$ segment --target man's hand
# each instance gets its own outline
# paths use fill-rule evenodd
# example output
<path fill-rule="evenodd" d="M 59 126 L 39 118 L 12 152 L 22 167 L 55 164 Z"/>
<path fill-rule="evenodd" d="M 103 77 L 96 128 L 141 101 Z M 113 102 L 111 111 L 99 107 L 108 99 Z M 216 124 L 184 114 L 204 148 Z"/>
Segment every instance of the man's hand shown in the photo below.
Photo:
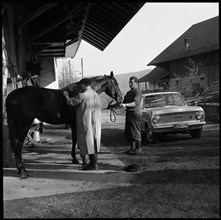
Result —
<path fill-rule="evenodd" d="M 69 95 L 67 91 L 63 91 L 63 95 L 67 98 L 69 97 Z"/>
<path fill-rule="evenodd" d="M 126 104 L 125 103 L 121 103 L 120 106 L 124 108 L 126 108 Z"/>
<path fill-rule="evenodd" d="M 112 104 L 109 104 L 107 107 L 107 109 L 110 109 L 119 107 L 119 104 L 117 103 L 115 104 L 110 105 Z"/>

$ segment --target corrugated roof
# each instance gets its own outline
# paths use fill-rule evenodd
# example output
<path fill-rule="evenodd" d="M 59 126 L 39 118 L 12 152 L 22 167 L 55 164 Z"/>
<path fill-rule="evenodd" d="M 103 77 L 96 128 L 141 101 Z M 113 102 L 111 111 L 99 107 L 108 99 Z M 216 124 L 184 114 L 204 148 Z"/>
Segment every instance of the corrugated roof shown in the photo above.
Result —
<path fill-rule="evenodd" d="M 212 51 L 219 50 L 219 16 L 212 18 L 202 22 L 195 24 L 192 26 L 182 35 L 169 46 L 161 53 L 148 64 L 148 65 L 152 65 L 159 66 L 167 68 L 168 62 L 174 60 L 195 55 L 197 55 L 210 52 Z M 190 43 L 188 48 L 185 48 L 185 39 L 187 39 Z"/>
<path fill-rule="evenodd" d="M 163 78 L 164 77 L 169 74 L 169 71 L 168 71 L 164 69 L 159 67 L 155 67 L 153 70 L 146 75 L 142 77 L 138 80 L 139 82 L 156 81 Z"/>
<path fill-rule="evenodd" d="M 20 23 L 18 29 L 21 30 L 26 26 L 29 31 L 30 39 L 28 43 L 32 45 L 34 54 L 38 56 L 51 57 L 65 57 L 65 48 L 75 42 L 75 51 L 71 56 L 75 55 L 82 39 L 100 50 L 104 50 L 116 36 L 145 3 L 146 2 L 119 2 L 115 1 L 105 2 L 69 1 L 34 1 L 26 0 L 21 3 L 22 7 L 26 9 L 27 13 Z"/>

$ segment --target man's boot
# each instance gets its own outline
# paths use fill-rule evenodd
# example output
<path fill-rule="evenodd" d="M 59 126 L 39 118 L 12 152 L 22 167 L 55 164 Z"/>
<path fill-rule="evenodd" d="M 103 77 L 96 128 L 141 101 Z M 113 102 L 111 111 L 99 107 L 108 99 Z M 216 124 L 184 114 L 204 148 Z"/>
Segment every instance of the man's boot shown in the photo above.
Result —
<path fill-rule="evenodd" d="M 138 153 L 142 151 L 141 145 L 141 141 L 137 141 L 136 144 L 136 150 Z"/>
<path fill-rule="evenodd" d="M 98 170 L 97 158 L 97 154 L 96 153 L 94 154 L 89 154 L 90 163 L 82 168 L 84 169 L 82 170 Z"/>
<path fill-rule="evenodd" d="M 85 154 L 80 154 L 81 156 L 83 165 L 85 165 L 89 164 L 89 161 L 87 159 Z"/>
<path fill-rule="evenodd" d="M 132 141 L 131 143 L 131 147 L 127 152 L 126 150 L 125 154 L 131 154 L 129 153 L 135 151 L 136 147 L 135 142 Z"/>
<path fill-rule="evenodd" d="M 135 148 L 134 149 L 129 151 L 129 155 L 136 155 L 140 153 L 141 151 L 141 142 L 140 141 L 136 141 L 135 144 Z"/>

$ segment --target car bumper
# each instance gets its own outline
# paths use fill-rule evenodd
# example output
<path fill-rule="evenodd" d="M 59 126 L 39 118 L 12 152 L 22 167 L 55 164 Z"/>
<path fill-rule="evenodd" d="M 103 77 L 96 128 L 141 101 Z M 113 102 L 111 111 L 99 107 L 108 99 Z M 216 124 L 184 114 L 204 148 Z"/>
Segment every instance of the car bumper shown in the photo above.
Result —
<path fill-rule="evenodd" d="M 155 126 L 151 129 L 150 130 L 155 133 L 167 133 L 180 132 L 193 130 L 202 128 L 206 123 L 205 121 L 203 122 L 184 122 L 169 124 L 153 125 Z"/>

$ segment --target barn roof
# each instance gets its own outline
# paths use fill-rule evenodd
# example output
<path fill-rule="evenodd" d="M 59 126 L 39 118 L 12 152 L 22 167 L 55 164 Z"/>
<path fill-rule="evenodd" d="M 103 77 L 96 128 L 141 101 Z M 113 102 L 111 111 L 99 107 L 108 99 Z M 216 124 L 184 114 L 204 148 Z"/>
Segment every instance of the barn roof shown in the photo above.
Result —
<path fill-rule="evenodd" d="M 43 57 L 65 57 L 65 50 L 68 46 L 72 45 L 68 52 L 70 56 L 74 57 L 79 47 L 81 40 L 83 40 L 92 45 L 98 49 L 103 51 L 146 2 L 119 2 L 115 1 L 105 2 L 69 1 L 62 1 L 56 0 L 52 2 L 34 1 L 25 0 L 24 3 L 20 3 L 26 8 L 27 13 L 18 26 L 18 31 L 27 26 L 30 35 L 30 39 L 28 43 L 32 45 L 34 54 Z"/>
<path fill-rule="evenodd" d="M 155 67 L 153 70 L 146 75 L 142 77 L 137 81 L 140 82 L 144 82 L 151 81 L 153 82 L 161 79 L 170 73 L 168 72 L 170 71 L 168 71 L 164 69 L 159 67 Z"/>
<path fill-rule="evenodd" d="M 151 65 L 159 66 L 161 67 L 168 68 L 168 64 L 170 61 L 179 59 L 191 56 L 197 55 L 214 51 L 219 50 L 219 16 L 212 18 L 202 22 L 195 24 L 192 26 L 182 35 L 170 45 L 161 53 L 148 64 L 148 66 Z M 187 44 L 189 40 L 189 47 L 185 47 L 185 42 L 187 42 Z"/>

